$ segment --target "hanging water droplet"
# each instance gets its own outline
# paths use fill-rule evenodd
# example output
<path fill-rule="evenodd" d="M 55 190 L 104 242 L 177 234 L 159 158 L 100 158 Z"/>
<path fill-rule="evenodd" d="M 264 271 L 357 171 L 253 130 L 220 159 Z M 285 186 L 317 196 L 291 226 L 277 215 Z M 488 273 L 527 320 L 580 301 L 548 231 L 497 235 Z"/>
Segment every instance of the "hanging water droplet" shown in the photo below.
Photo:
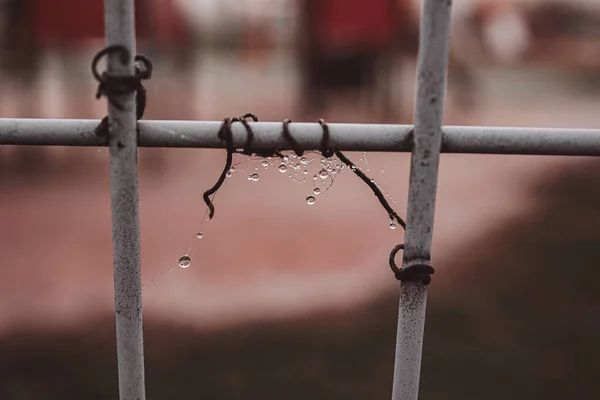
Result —
<path fill-rule="evenodd" d="M 285 163 L 289 162 L 289 155 L 288 157 L 287 155 L 283 157 L 283 160 Z"/>
<path fill-rule="evenodd" d="M 202 239 L 203 238 L 203 234 L 202 232 L 198 232 L 196 236 L 198 239 Z"/>
<path fill-rule="evenodd" d="M 287 170 L 287 166 L 285 164 L 281 164 L 279 167 L 279 171 L 282 173 L 285 173 Z"/>
<path fill-rule="evenodd" d="M 314 179 L 316 181 L 318 178 L 317 174 L 316 176 L 315 174 L 313 177 L 313 181 Z"/>
<path fill-rule="evenodd" d="M 307 175 L 308 174 L 308 170 L 304 170 L 303 173 L 303 174 Z"/>
<path fill-rule="evenodd" d="M 396 225 L 394 222 L 391 222 L 389 225 L 390 229 L 392 229 L 392 230 L 396 229 L 397 226 Z"/>
<path fill-rule="evenodd" d="M 229 178 L 233 175 L 232 174 L 231 170 L 230 170 L 226 172 L 226 177 Z"/>
<path fill-rule="evenodd" d="M 323 179 L 327 179 L 328 175 L 329 177 L 329 172 L 328 172 L 323 169 L 319 171 L 319 178 Z"/>
<path fill-rule="evenodd" d="M 306 157 L 302 157 L 300 160 L 300 161 L 303 165 L 307 165 L 308 163 L 308 159 Z"/>
<path fill-rule="evenodd" d="M 319 195 L 321 193 L 321 189 L 319 187 L 315 187 L 313 191 L 315 195 Z"/>
<path fill-rule="evenodd" d="M 250 175 L 249 175 L 248 179 L 252 181 L 258 181 L 259 179 L 260 178 L 258 173 L 254 173 Z"/>
<path fill-rule="evenodd" d="M 299 170 L 301 168 L 301 164 L 300 163 L 297 163 L 294 165 L 294 169 Z"/>
<path fill-rule="evenodd" d="M 356 166 L 352 165 L 351 168 L 352 171 L 356 171 L 357 167 L 356 169 Z"/>
<path fill-rule="evenodd" d="M 234 166 L 233 165 L 230 169 L 231 172 L 235 172 L 236 171 L 236 167 Z"/>
<path fill-rule="evenodd" d="M 185 255 L 181 257 L 180 257 L 178 261 L 178 263 L 179 267 L 184 268 L 188 268 L 191 264 L 192 260 L 190 256 L 189 255 Z"/>
<path fill-rule="evenodd" d="M 267 160 L 263 160 L 261 164 L 262 164 L 263 167 L 267 168 L 269 166 L 269 162 Z"/>
<path fill-rule="evenodd" d="M 384 174 L 386 173 L 385 169 L 381 169 L 381 173 Z"/>
<path fill-rule="evenodd" d="M 314 196 L 307 196 L 306 199 L 307 204 L 310 205 L 314 205 L 316 200 Z"/>

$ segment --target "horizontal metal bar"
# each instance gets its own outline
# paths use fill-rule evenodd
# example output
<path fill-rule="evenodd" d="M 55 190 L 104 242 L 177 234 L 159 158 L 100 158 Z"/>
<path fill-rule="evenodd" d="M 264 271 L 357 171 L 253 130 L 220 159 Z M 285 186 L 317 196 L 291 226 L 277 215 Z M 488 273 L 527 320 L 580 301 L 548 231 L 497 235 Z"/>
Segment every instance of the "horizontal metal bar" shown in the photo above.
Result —
<path fill-rule="evenodd" d="M 443 128 L 442 153 L 467 153 L 600 156 L 600 129 L 579 129 L 447 126 Z M 99 120 L 21 119 L 0 119 L 0 145 L 79 146 L 107 146 L 107 139 L 95 135 L 94 130 Z M 411 152 L 411 139 L 412 125 L 352 124 L 329 123 L 330 145 L 339 150 L 356 151 Z M 225 148 L 225 143 L 218 139 L 217 134 L 222 122 L 182 121 L 139 121 L 139 147 L 208 148 Z M 282 123 L 275 122 L 250 123 L 255 136 L 253 149 L 265 149 L 270 148 L 291 149 L 282 135 Z M 318 123 L 291 123 L 290 132 L 304 149 L 320 149 L 322 129 Z M 232 129 L 235 146 L 242 147 L 246 139 L 246 132 L 242 124 L 234 124 Z"/>

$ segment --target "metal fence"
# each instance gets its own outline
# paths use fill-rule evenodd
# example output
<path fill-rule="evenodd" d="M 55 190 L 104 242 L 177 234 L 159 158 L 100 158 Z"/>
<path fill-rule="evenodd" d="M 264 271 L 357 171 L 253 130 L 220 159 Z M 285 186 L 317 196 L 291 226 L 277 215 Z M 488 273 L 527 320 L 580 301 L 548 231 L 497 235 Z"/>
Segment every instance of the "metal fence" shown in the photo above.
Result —
<path fill-rule="evenodd" d="M 400 125 L 329 124 L 330 146 L 339 150 L 412 152 L 403 268 L 429 263 L 433 228 L 439 158 L 440 152 L 463 153 L 561 155 L 600 155 L 600 130 L 474 127 L 442 127 L 448 58 L 451 0 L 424 0 L 421 19 L 414 126 Z M 222 122 L 144 121 L 136 122 L 136 107 L 134 93 L 115 96 L 109 104 L 110 132 L 109 138 L 115 301 L 119 385 L 120 400 L 136 400 L 145 399 L 138 196 L 138 147 L 223 148 L 227 145 L 216 135 Z M 419 281 L 401 283 L 401 287 L 392 400 L 417 400 L 428 287 Z M 106 138 L 99 137 L 95 131 L 99 121 L 87 120 L 0 119 L 0 145 L 77 146 L 107 146 Z M 135 55 L 134 15 L 133 0 L 105 0 L 106 44 L 124 46 Z M 282 123 L 250 123 L 255 136 L 252 149 L 290 149 L 290 144 L 282 134 Z M 321 149 L 322 126 L 316 123 L 294 123 L 288 128 L 302 149 Z M 118 75 L 131 75 L 134 68 L 132 59 L 125 66 L 117 56 L 113 55 L 108 58 L 108 71 Z M 247 130 L 240 124 L 232 127 L 233 143 L 235 147 L 244 147 Z"/>

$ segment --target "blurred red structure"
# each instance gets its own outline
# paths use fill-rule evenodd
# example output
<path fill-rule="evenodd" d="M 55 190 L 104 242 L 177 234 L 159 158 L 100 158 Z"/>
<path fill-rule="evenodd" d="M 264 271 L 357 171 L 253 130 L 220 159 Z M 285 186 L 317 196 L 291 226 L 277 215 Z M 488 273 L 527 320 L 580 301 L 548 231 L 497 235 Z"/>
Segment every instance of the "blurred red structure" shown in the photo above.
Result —
<path fill-rule="evenodd" d="M 75 45 L 84 40 L 104 38 L 104 19 L 103 0 L 31 0 L 30 12 L 26 16 L 33 32 L 34 43 L 39 46 L 56 45 L 64 46 Z M 151 40 L 163 50 L 177 48 L 186 43 L 189 36 L 189 32 L 184 19 L 174 0 L 135 0 L 137 36 L 142 40 Z"/>
<path fill-rule="evenodd" d="M 344 90 L 371 89 L 371 95 L 383 100 L 385 110 L 390 108 L 388 96 L 384 93 L 378 92 L 376 88 L 378 72 L 389 72 L 394 54 L 409 52 L 416 52 L 416 20 L 409 0 L 298 0 L 300 16 L 300 52 L 302 76 L 302 109 L 308 114 L 325 106 L 324 94 Z"/>
<path fill-rule="evenodd" d="M 6 20 L 3 31 L 0 35 L 2 39 L 2 51 L 31 52 L 41 51 L 49 47 L 66 49 L 75 48 L 89 40 L 102 40 L 104 36 L 104 21 L 103 0 L 4 0 L 1 12 Z M 175 0 L 135 0 L 137 35 L 141 42 L 148 43 L 155 51 L 173 53 L 183 52 L 190 45 L 192 34 Z"/>
<path fill-rule="evenodd" d="M 379 48 L 389 46 L 393 38 L 395 28 L 398 17 L 402 15 L 395 8 L 398 3 L 394 0 L 320 0 L 317 7 L 313 5 L 311 18 L 314 18 L 315 35 L 319 46 L 329 50 L 346 47 L 366 47 Z"/>

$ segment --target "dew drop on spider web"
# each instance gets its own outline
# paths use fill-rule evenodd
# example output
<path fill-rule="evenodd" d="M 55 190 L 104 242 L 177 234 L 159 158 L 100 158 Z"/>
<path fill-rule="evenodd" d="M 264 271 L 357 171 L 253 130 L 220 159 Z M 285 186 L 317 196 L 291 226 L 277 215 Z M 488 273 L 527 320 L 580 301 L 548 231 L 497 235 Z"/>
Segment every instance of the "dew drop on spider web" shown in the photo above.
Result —
<path fill-rule="evenodd" d="M 184 268 L 184 269 L 189 267 L 191 264 L 192 260 L 190 256 L 189 255 L 185 255 L 181 257 L 180 257 L 178 261 L 178 263 L 179 267 Z"/>
<path fill-rule="evenodd" d="M 248 176 L 248 180 L 253 181 L 258 181 L 260 177 L 258 173 L 253 173 Z"/>
<path fill-rule="evenodd" d="M 325 169 L 324 171 L 323 169 L 319 171 L 319 177 L 322 179 L 326 179 L 329 175 L 329 174 Z"/>
<path fill-rule="evenodd" d="M 307 204 L 309 205 L 313 205 L 315 204 L 316 200 L 314 196 L 307 196 L 306 199 Z"/>
<path fill-rule="evenodd" d="M 279 171 L 282 173 L 288 172 L 287 171 L 287 166 L 285 164 L 281 164 L 279 167 Z"/>
<path fill-rule="evenodd" d="M 315 187 L 313 191 L 313 192 L 315 195 L 319 195 L 321 193 L 321 189 L 319 187 Z"/>
<path fill-rule="evenodd" d="M 307 165 L 308 163 L 308 159 L 306 157 L 302 157 L 300 160 L 300 161 L 303 165 Z"/>
<path fill-rule="evenodd" d="M 202 232 L 198 232 L 196 236 L 198 239 L 202 239 L 203 238 L 203 234 Z"/>
<path fill-rule="evenodd" d="M 270 163 L 266 160 L 263 160 L 262 163 L 261 163 L 264 168 L 268 168 L 269 164 Z"/>

